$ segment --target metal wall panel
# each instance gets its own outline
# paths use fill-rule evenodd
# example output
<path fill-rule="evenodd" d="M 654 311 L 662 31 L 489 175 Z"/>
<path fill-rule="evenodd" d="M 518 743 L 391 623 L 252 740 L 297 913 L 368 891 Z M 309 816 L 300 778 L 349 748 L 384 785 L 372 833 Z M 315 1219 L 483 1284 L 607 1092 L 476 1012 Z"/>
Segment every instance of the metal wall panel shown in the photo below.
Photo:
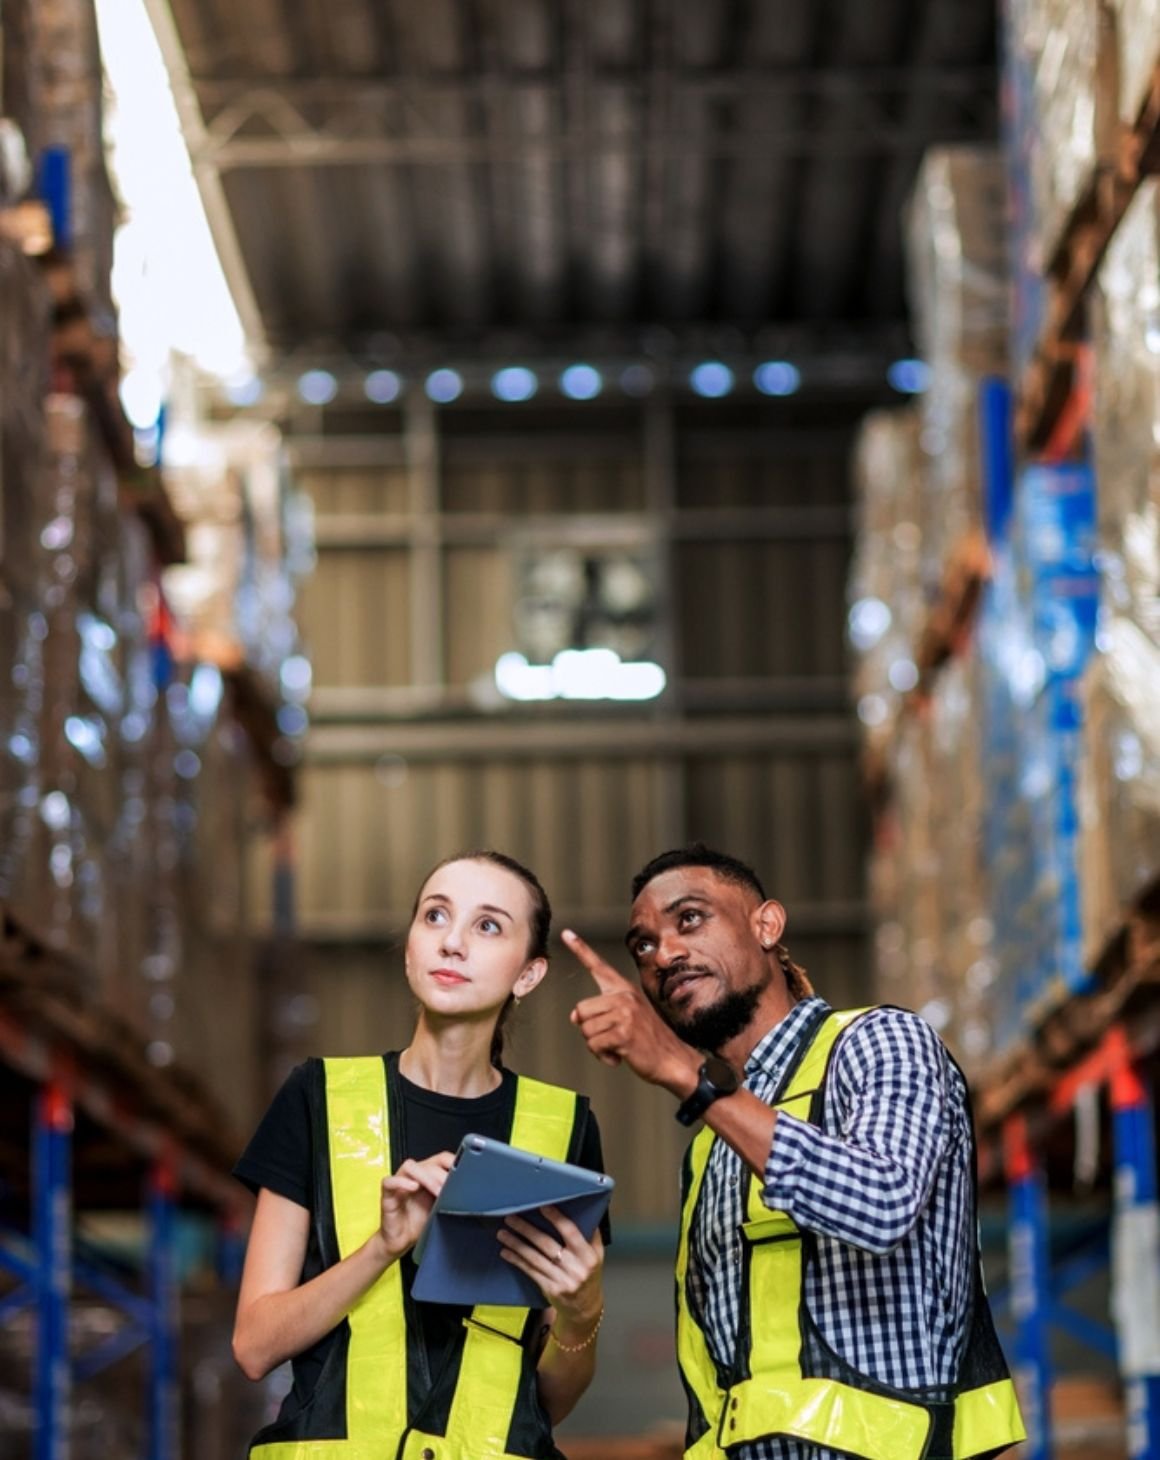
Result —
<path fill-rule="evenodd" d="M 688 409 L 681 415 L 677 446 L 677 504 L 690 507 L 762 507 L 804 504 L 845 504 L 849 499 L 847 463 L 851 444 L 851 435 L 840 427 L 795 430 L 752 429 L 741 425 L 731 431 L 719 413 L 714 424 L 701 424 Z"/>
<path fill-rule="evenodd" d="M 512 648 L 513 583 L 511 554 L 503 549 L 493 547 L 467 548 L 447 549 L 444 559 L 444 622 L 446 626 L 445 664 L 448 683 L 453 686 L 467 685 L 481 675 L 490 677 L 499 655 Z"/>
<path fill-rule="evenodd" d="M 500 511 L 515 514 L 514 530 L 520 515 L 550 513 L 571 514 L 639 510 L 645 506 L 642 463 L 632 455 L 562 453 L 555 459 L 476 460 L 462 456 L 449 442 L 444 473 L 444 505 L 448 512 Z"/>
<path fill-rule="evenodd" d="M 845 671 L 844 600 L 849 543 L 840 539 L 819 541 L 689 542 L 676 545 L 674 568 L 681 662 L 684 673 L 696 679 L 777 676 L 837 676 Z"/>
<path fill-rule="evenodd" d="M 315 684 L 340 686 L 405 685 L 412 679 L 410 640 L 411 629 L 410 560 L 405 549 L 344 549 L 320 554 L 316 569 L 302 588 L 300 615 L 307 650 L 313 663 Z"/>
<path fill-rule="evenodd" d="M 689 763 L 687 777 L 688 832 L 690 837 L 729 849 L 757 869 L 771 894 L 792 908 L 795 901 L 838 904 L 858 900 L 863 886 L 862 802 L 856 763 L 845 754 L 771 756 L 765 754 L 742 758 L 695 758 Z"/>
<path fill-rule="evenodd" d="M 408 510 L 408 478 L 403 466 L 375 466 L 366 468 L 310 469 L 299 472 L 297 480 L 298 487 L 309 495 L 317 513 L 344 516 L 370 513 L 401 514 Z"/>
<path fill-rule="evenodd" d="M 371 763 L 311 765 L 304 770 L 299 828 L 299 919 L 307 935 L 363 936 L 394 931 L 408 912 L 420 879 L 435 862 L 456 851 L 489 845 L 502 849 L 533 866 L 557 907 L 573 909 L 617 909 L 625 903 L 632 874 L 656 851 L 656 781 L 648 761 L 590 759 L 408 763 L 390 755 Z"/>

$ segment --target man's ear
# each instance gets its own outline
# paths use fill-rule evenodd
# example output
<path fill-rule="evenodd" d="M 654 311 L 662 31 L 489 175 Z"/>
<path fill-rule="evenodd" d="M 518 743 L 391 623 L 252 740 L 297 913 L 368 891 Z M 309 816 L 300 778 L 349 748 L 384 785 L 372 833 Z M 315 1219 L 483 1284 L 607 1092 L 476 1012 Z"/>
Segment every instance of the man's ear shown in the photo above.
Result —
<path fill-rule="evenodd" d="M 531 960 L 525 967 L 517 979 L 513 989 L 513 994 L 520 999 L 529 995 L 540 983 L 546 975 L 548 970 L 548 960 L 542 957 Z"/>
<path fill-rule="evenodd" d="M 768 950 L 773 948 L 781 939 L 787 923 L 787 915 L 783 905 L 769 898 L 754 911 L 753 920 L 754 929 L 763 947 Z"/>

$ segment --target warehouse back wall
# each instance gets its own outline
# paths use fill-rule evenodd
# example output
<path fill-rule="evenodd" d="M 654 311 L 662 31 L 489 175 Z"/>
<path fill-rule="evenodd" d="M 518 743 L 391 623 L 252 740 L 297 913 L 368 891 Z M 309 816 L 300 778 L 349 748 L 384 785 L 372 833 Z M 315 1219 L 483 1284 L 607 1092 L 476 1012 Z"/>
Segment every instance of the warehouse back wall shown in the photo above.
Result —
<path fill-rule="evenodd" d="M 299 420 L 289 450 L 314 508 L 319 560 L 300 613 L 314 668 L 313 715 L 297 835 L 296 915 L 309 952 L 276 986 L 284 1009 L 269 1079 L 309 1052 L 345 1053 L 405 1043 L 412 1018 L 399 955 L 414 895 L 427 868 L 455 849 L 494 844 L 527 861 L 541 876 L 558 911 L 554 927 L 577 926 L 621 967 L 631 874 L 658 850 L 699 837 L 750 860 L 790 909 L 790 948 L 836 1005 L 865 997 L 864 817 L 845 671 L 843 596 L 851 535 L 847 454 L 857 411 L 848 402 L 696 402 L 655 399 L 609 407 L 433 410 L 426 400 L 383 418 L 313 411 Z M 592 1062 L 566 1020 L 587 989 L 571 958 L 557 945 L 553 978 L 518 1017 L 511 1050 L 517 1067 L 589 1090 L 603 1123 L 621 1225 L 670 1223 L 681 1140 L 666 1098 Z M 645 586 L 605 607 L 643 655 L 656 656 L 670 677 L 665 695 L 649 705 L 511 706 L 494 691 L 495 662 L 525 639 L 555 632 L 567 611 L 568 570 L 577 560 L 636 566 Z M 258 895 L 273 883 L 266 866 L 251 878 Z"/>

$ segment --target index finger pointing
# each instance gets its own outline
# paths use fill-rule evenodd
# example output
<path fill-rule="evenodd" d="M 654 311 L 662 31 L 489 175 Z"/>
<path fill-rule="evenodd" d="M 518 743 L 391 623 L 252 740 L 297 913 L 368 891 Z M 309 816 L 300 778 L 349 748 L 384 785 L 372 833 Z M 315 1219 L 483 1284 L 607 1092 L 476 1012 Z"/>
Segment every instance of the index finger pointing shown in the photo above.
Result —
<path fill-rule="evenodd" d="M 631 984 L 602 958 L 579 935 L 567 928 L 561 935 L 562 941 L 590 973 L 602 993 L 616 993 L 633 988 Z"/>

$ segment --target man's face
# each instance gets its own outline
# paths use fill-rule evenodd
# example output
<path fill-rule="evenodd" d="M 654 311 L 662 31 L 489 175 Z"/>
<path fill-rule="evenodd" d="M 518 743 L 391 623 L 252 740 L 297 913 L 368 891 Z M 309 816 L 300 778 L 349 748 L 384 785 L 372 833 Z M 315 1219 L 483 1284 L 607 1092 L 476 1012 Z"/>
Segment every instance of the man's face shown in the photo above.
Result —
<path fill-rule="evenodd" d="M 758 917 L 760 902 L 753 890 L 719 877 L 711 868 L 690 866 L 672 869 L 651 880 L 634 901 L 626 943 L 638 970 L 644 991 L 659 1013 L 681 1038 L 701 1049 L 717 1050 L 748 1027 L 760 999 L 773 978 L 772 966 L 762 947 Z"/>

